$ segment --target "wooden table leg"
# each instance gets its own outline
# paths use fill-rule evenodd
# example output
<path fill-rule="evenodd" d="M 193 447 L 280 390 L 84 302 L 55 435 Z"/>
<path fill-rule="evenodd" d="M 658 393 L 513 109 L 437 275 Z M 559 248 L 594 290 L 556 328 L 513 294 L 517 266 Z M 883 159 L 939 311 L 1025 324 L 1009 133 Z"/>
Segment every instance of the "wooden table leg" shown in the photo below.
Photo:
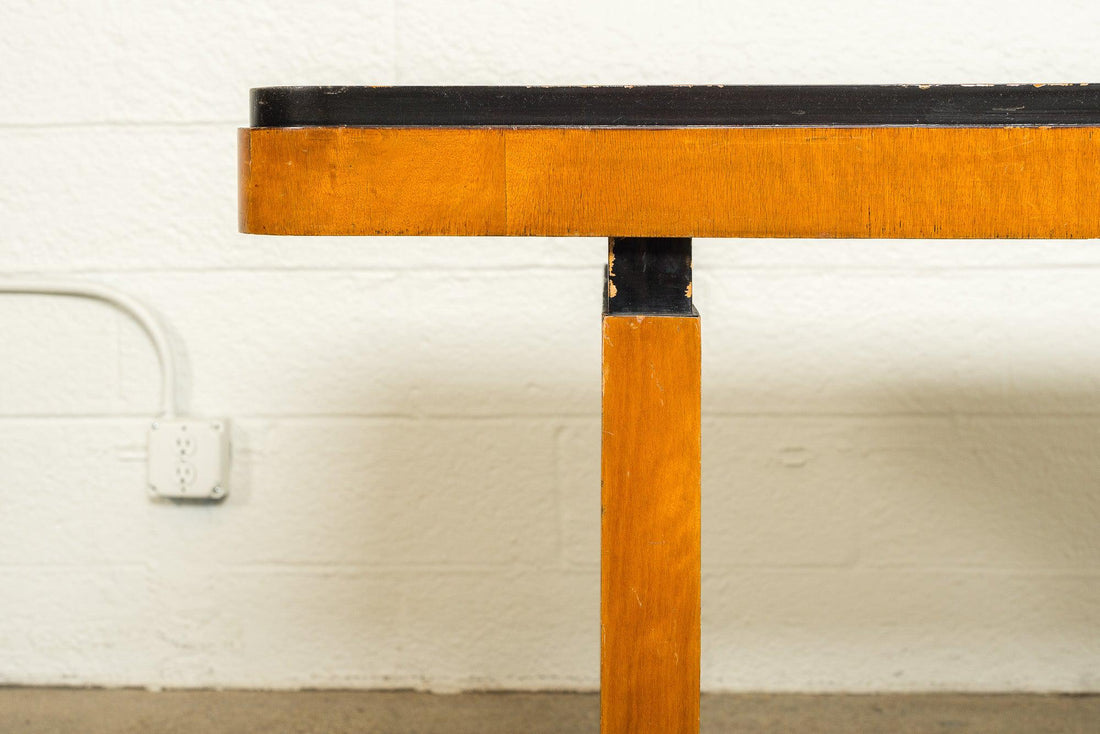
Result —
<path fill-rule="evenodd" d="M 601 733 L 606 734 L 697 734 L 699 727 L 700 630 L 700 324 L 691 302 L 690 239 L 617 238 L 610 243 L 607 304 L 603 324 L 602 545 L 601 582 Z"/>

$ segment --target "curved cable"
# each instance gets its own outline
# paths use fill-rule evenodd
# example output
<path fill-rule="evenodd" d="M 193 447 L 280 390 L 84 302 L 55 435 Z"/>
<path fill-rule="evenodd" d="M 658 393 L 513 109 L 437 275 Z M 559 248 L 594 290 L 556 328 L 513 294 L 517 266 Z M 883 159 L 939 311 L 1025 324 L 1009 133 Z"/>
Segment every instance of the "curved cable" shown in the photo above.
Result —
<path fill-rule="evenodd" d="M 97 300 L 110 304 L 128 315 L 141 326 L 150 339 L 157 354 L 161 370 L 161 413 L 163 418 L 174 418 L 177 412 L 175 389 L 175 364 L 172 353 L 162 328 L 151 312 L 141 303 L 129 296 L 106 286 L 79 282 L 45 281 L 16 281 L 0 279 L 0 294 L 26 294 L 76 297 Z"/>

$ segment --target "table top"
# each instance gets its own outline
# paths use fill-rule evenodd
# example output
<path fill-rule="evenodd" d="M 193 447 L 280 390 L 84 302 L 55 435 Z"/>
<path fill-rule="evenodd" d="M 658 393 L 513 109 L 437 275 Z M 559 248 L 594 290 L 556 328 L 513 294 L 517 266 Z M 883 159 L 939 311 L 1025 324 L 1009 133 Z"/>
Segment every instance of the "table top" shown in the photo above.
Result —
<path fill-rule="evenodd" d="M 762 126 L 823 127 L 900 126 L 1100 126 L 1100 84 L 1019 84 L 1004 85 L 654 86 L 521 87 L 517 86 L 398 86 L 394 87 L 336 86 L 265 87 L 251 90 L 251 124 L 253 128 L 323 126 L 406 127 L 723 127 Z"/>
<path fill-rule="evenodd" d="M 564 87 L 270 87 L 251 90 L 252 126 L 239 131 L 240 229 L 257 234 L 677 237 L 1100 238 L 1100 85 L 1008 85 Z"/>

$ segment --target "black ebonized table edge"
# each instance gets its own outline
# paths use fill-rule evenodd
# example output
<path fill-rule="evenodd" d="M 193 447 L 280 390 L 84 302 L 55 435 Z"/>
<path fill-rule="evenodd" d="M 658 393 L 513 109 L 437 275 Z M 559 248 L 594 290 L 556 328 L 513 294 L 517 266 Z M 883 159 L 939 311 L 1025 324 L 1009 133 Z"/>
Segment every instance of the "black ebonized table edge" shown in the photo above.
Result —
<path fill-rule="evenodd" d="M 368 127 L 871 127 L 1100 126 L 1100 84 L 1005 85 L 637 86 L 633 87 L 407 86 L 381 87 L 347 86 L 262 87 L 250 90 L 252 128 L 325 126 Z"/>

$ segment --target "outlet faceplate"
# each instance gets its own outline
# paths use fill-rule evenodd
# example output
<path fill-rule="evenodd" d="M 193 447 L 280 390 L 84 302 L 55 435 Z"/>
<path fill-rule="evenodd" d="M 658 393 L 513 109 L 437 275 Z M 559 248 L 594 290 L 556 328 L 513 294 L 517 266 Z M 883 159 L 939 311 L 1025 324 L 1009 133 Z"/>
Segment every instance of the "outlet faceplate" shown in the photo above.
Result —
<path fill-rule="evenodd" d="M 172 419 L 155 421 L 150 427 L 148 435 L 148 489 L 153 496 L 173 499 L 222 500 L 228 493 L 229 436 L 228 423 L 225 419 Z"/>

